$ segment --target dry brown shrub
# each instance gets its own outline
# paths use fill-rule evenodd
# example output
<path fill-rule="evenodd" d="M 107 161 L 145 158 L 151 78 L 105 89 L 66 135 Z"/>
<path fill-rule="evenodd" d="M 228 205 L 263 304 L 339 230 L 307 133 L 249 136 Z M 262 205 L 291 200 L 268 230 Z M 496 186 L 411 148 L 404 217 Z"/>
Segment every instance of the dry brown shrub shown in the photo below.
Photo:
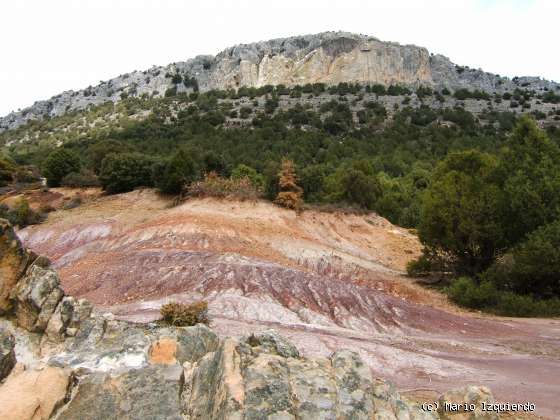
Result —
<path fill-rule="evenodd" d="M 301 209 L 303 202 L 302 195 L 303 197 L 303 190 L 297 183 L 297 177 L 293 161 L 287 159 L 283 159 L 281 169 L 279 173 L 279 183 L 280 191 L 275 199 L 275 203 L 282 206 L 290 209 L 299 210 Z"/>
<path fill-rule="evenodd" d="M 246 177 L 237 179 L 229 178 L 220 178 L 215 172 L 211 172 L 203 180 L 191 184 L 188 188 L 186 195 L 193 197 L 211 197 L 244 200 L 257 200 L 261 195 L 261 191 Z"/>
<path fill-rule="evenodd" d="M 301 195 L 295 192 L 287 191 L 280 191 L 275 199 L 275 203 L 283 207 L 295 210 L 300 210 L 302 203 Z"/>
<path fill-rule="evenodd" d="M 193 326 L 199 323 L 202 323 L 208 325 L 210 321 L 208 314 L 208 303 L 205 301 L 198 301 L 191 304 L 184 304 L 176 302 L 172 302 L 164 305 L 160 308 L 160 313 L 164 322 L 174 326 Z"/>

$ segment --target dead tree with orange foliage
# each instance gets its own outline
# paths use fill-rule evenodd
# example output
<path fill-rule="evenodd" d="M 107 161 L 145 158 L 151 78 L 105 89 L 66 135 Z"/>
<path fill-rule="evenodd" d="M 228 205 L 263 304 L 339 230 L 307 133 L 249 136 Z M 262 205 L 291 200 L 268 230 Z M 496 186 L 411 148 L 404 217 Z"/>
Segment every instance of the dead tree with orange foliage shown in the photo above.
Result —
<path fill-rule="evenodd" d="M 287 159 L 283 159 L 279 175 L 279 192 L 275 200 L 275 203 L 284 207 L 298 211 L 301 210 L 303 202 L 302 195 L 303 197 L 303 190 L 297 183 L 297 177 L 293 161 Z"/>

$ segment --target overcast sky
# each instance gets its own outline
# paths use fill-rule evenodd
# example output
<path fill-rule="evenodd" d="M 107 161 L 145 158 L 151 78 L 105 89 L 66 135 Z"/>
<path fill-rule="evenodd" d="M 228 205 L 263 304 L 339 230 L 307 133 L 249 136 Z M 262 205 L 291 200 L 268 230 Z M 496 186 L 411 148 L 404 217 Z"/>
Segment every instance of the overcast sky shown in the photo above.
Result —
<path fill-rule="evenodd" d="M 200 54 L 214 54 L 234 44 L 333 30 L 341 30 L 371 35 L 384 40 L 427 47 L 431 52 L 444 54 L 456 63 L 508 76 L 537 75 L 560 82 L 559 26 L 560 0 L 251 0 L 230 1 L 224 0 L 0 0 L 0 37 L 2 41 L 0 68 L 0 115 L 31 105 L 35 100 L 46 99 L 65 90 L 82 88 L 133 70 L 143 70 L 153 65 L 164 65 Z"/>

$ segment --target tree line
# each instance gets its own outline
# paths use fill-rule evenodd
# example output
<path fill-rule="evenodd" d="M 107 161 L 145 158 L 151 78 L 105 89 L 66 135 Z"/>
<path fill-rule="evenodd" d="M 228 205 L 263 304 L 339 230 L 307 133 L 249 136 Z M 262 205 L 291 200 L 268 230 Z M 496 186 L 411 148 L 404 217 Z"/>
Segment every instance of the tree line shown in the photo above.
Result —
<path fill-rule="evenodd" d="M 560 314 L 560 280 L 559 228 L 560 210 L 559 132 L 551 128 L 546 132 L 538 128 L 531 118 L 502 113 L 488 115 L 488 124 L 482 125 L 473 115 L 461 108 L 440 111 L 451 124 L 439 124 L 437 112 L 427 107 L 405 108 L 395 113 L 392 122 L 379 125 L 386 117 L 386 110 L 376 102 L 365 105 L 363 114 L 355 117 L 370 122 L 358 128 L 346 102 L 334 100 L 323 104 L 322 117 L 303 107 L 275 113 L 274 96 L 269 97 L 271 111 L 254 114 L 250 126 L 223 128 L 219 102 L 211 95 L 199 94 L 196 106 L 190 106 L 172 115 L 166 107 L 154 107 L 151 117 L 96 136 L 70 141 L 47 153 L 17 156 L 19 163 L 39 165 L 50 186 L 101 186 L 109 193 L 125 192 L 141 186 L 155 187 L 163 193 L 173 195 L 210 188 L 231 191 L 239 186 L 236 180 L 249 180 L 242 187 L 250 186 L 262 197 L 294 209 L 301 209 L 302 204 L 330 204 L 377 212 L 398 225 L 416 229 L 424 246 L 423 256 L 409 265 L 412 275 L 438 275 L 449 280 L 447 291 L 452 299 L 463 305 L 515 315 Z M 352 84 L 340 88 L 352 91 Z"/>

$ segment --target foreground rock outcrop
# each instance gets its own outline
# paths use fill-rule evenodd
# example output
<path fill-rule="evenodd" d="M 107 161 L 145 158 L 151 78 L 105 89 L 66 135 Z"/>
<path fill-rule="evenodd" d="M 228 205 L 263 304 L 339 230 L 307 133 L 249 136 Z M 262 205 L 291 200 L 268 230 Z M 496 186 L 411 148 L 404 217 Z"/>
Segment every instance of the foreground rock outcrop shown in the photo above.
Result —
<path fill-rule="evenodd" d="M 48 419 L 65 403 L 69 386 L 71 386 L 73 380 L 70 370 L 54 367 L 47 367 L 39 370 L 20 370 L 10 375 L 0 387 L 0 419 Z"/>
<path fill-rule="evenodd" d="M 10 373 L 16 362 L 15 352 L 14 350 L 15 344 L 15 340 L 12 334 L 4 329 L 0 329 L 0 381 L 6 377 Z"/>
<path fill-rule="evenodd" d="M 97 419 L 102 418 L 135 419 L 367 419 L 433 419 L 446 416 L 444 412 L 429 411 L 401 396 L 390 383 L 375 377 L 357 353 L 340 349 L 327 358 L 303 358 L 293 344 L 271 330 L 257 333 L 238 339 L 221 339 L 205 325 L 184 328 L 163 326 L 156 323 L 136 324 L 115 320 L 111 314 L 95 314 L 88 302 L 64 296 L 56 273 L 44 259 L 24 250 L 8 223 L 2 221 L 2 236 L 0 240 L 0 268 L 6 272 L 8 267 L 19 267 L 15 281 L 2 284 L 12 288 L 1 292 L 8 297 L 9 308 L 0 324 L 0 373 L 7 377 L 0 384 L 0 418 L 13 419 Z M 486 388 L 472 387 L 441 397 L 477 401 L 494 401 Z M 496 418 L 482 412 L 472 412 L 469 419 Z"/>
<path fill-rule="evenodd" d="M 8 222 L 0 219 L 0 257 L 1 261 L 0 266 L 0 315 L 4 315 L 10 312 L 12 305 L 12 301 L 10 295 L 16 283 L 22 276 L 29 264 L 30 260 L 34 258 L 30 253 L 24 250 L 13 230 Z"/>
<path fill-rule="evenodd" d="M 343 82 L 398 84 L 413 86 L 425 85 L 441 89 L 478 89 L 490 93 L 512 91 L 518 87 L 539 92 L 547 90 L 557 91 L 559 84 L 536 77 L 520 77 L 513 80 L 483 71 L 457 66 L 444 56 L 430 54 L 426 48 L 381 41 L 374 37 L 344 32 L 326 32 L 317 34 L 278 39 L 230 47 L 215 56 L 206 55 L 165 66 L 155 66 L 148 70 L 131 72 L 79 91 L 66 91 L 48 100 L 37 102 L 32 106 L 0 118 L 0 131 L 16 128 L 31 120 L 63 115 L 67 112 L 82 109 L 109 101 L 116 102 L 124 97 L 144 95 L 162 97 L 168 89 L 175 89 L 178 93 L 192 91 L 195 82 L 201 91 L 282 84 L 288 86 L 316 83 L 336 84 Z"/>

